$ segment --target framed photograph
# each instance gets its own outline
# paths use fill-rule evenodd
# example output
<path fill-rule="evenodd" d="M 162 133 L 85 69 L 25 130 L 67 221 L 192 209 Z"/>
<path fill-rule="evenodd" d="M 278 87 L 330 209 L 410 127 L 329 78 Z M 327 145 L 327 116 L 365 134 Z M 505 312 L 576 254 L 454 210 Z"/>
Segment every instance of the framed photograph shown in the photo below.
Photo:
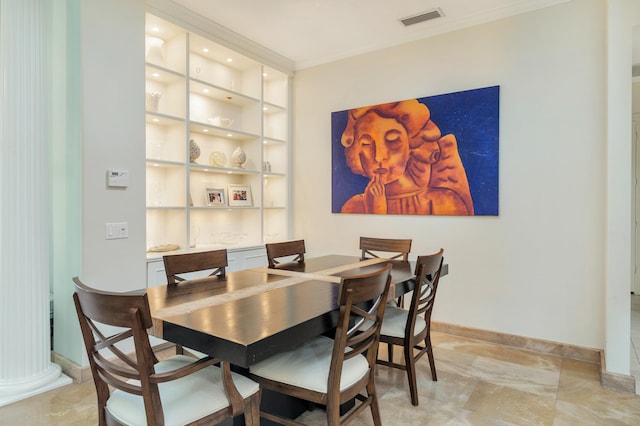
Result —
<path fill-rule="evenodd" d="M 229 200 L 229 206 L 252 206 L 252 199 L 251 188 L 249 185 L 231 184 L 228 186 Z"/>
<path fill-rule="evenodd" d="M 206 188 L 206 198 L 207 206 L 226 206 L 225 193 L 224 189 L 212 188 Z"/>

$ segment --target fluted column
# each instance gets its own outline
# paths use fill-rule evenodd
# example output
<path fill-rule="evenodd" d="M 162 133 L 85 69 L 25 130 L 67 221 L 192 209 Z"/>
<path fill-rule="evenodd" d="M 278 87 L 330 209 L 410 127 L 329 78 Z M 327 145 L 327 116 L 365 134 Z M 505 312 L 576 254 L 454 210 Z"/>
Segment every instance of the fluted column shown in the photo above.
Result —
<path fill-rule="evenodd" d="M 48 148 L 46 65 L 46 0 L 0 0 L 0 406 L 71 381 L 61 374 L 61 368 L 50 361 L 50 329 L 49 324 L 51 228 L 50 223 L 50 182 Z"/>

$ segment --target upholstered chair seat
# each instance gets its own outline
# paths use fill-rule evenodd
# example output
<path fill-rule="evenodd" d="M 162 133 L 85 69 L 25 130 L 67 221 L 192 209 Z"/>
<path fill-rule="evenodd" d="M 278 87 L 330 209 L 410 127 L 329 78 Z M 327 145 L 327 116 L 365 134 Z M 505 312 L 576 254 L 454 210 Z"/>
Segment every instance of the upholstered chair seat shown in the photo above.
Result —
<path fill-rule="evenodd" d="M 405 330 L 409 314 L 409 311 L 405 309 L 390 305 L 386 309 L 381 329 L 381 334 L 388 336 L 402 338 L 405 336 Z M 423 317 L 416 317 L 416 322 L 414 326 L 414 335 L 418 335 L 426 329 L 427 323 Z"/>
<path fill-rule="evenodd" d="M 166 425 L 185 425 L 210 415 L 230 405 L 224 391 L 220 368 L 211 366 L 194 373 L 167 383 L 162 383 L 158 385 Z M 133 395 L 116 389 L 107 400 L 106 411 L 122 424 L 147 426 L 147 420 L 142 396 Z M 154 365 L 156 374 L 174 370 L 192 364 L 195 359 L 184 355 L 177 355 Z M 236 373 L 232 373 L 233 381 L 241 396 L 246 398 L 256 393 L 260 389 L 257 383 Z M 135 384 L 139 381 L 129 381 Z"/>
<path fill-rule="evenodd" d="M 290 351 L 278 354 L 254 365 L 250 369 L 251 373 L 267 379 L 327 394 L 327 386 L 330 369 L 334 340 L 324 336 L 319 336 Z M 340 391 L 352 386 L 369 373 L 369 365 L 365 356 L 359 355 L 344 361 L 340 383 Z"/>

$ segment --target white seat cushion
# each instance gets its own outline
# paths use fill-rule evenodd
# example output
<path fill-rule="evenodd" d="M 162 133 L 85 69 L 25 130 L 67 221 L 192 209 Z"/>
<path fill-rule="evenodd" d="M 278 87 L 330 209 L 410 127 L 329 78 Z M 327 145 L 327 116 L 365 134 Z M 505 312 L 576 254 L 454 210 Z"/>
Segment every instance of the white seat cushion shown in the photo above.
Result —
<path fill-rule="evenodd" d="M 405 329 L 409 311 L 395 306 L 386 306 L 381 329 L 381 335 L 402 338 L 404 337 Z M 421 332 L 426 328 L 426 322 L 422 316 L 417 316 L 414 331 L 414 336 Z"/>
<path fill-rule="evenodd" d="M 228 406 L 229 402 L 223 389 L 221 369 L 213 365 L 197 372 L 171 382 L 159 384 L 159 391 L 165 419 L 165 425 L 184 425 Z M 124 424 L 147 426 L 147 421 L 142 397 L 124 392 L 116 389 L 111 395 L 107 403 L 107 409 L 111 415 Z M 192 357 L 177 355 L 160 362 L 155 367 L 156 373 L 166 372 L 194 362 Z M 241 395 L 246 398 L 258 391 L 259 385 L 253 381 L 238 374 L 232 373 L 235 385 Z"/>
<path fill-rule="evenodd" d="M 277 354 L 250 367 L 251 374 L 275 381 L 323 393 L 327 393 L 327 384 L 334 342 L 333 340 L 324 336 L 318 336 L 290 351 Z M 369 372 L 369 366 L 365 356 L 359 355 L 345 361 L 343 365 L 340 387 L 341 391 L 355 383 Z"/>

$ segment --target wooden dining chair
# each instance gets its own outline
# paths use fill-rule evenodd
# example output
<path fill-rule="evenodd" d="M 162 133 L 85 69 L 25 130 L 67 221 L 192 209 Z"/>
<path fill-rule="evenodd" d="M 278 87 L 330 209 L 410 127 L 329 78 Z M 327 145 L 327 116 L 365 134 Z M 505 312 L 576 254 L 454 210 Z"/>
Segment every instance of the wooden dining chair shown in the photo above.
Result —
<path fill-rule="evenodd" d="M 293 262 L 304 263 L 304 255 L 306 251 L 305 248 L 304 240 L 294 240 L 296 241 L 291 241 L 276 243 L 269 243 L 265 244 L 269 267 L 274 269 L 282 260 L 282 258 L 288 258 L 286 262 Z"/>
<path fill-rule="evenodd" d="M 388 306 L 385 313 L 381 332 L 380 341 L 387 344 L 388 350 L 388 361 L 379 359 L 377 363 L 386 366 L 403 370 L 407 372 L 411 398 L 411 402 L 414 406 L 418 406 L 418 398 L 416 374 L 416 363 L 426 352 L 428 356 L 433 381 L 437 381 L 437 377 L 430 335 L 431 316 L 433 309 L 443 263 L 443 249 L 439 250 L 436 254 L 417 257 L 416 270 L 416 280 L 410 305 L 408 310 L 393 306 Z M 404 354 L 404 365 L 393 361 L 393 346 L 402 346 Z"/>
<path fill-rule="evenodd" d="M 168 285 L 170 285 L 187 279 L 179 275 L 192 272 L 212 270 L 209 276 L 217 275 L 221 277 L 225 276 L 228 264 L 227 249 L 219 250 L 170 255 L 163 256 Z"/>
<path fill-rule="evenodd" d="M 267 389 L 326 406 L 327 423 L 332 426 L 347 423 L 369 406 L 374 424 L 381 425 L 381 421 L 374 379 L 380 328 L 383 317 L 391 279 L 390 272 L 392 265 L 388 264 L 381 269 L 371 274 L 341 278 L 339 298 L 339 317 L 334 339 L 323 336 L 316 337 L 289 351 L 274 356 L 250 367 L 250 377 L 259 383 L 263 389 Z M 260 413 L 263 418 L 287 425 L 296 423 L 264 411 Z M 355 398 L 359 402 L 341 418 L 340 405 Z"/>
<path fill-rule="evenodd" d="M 412 243 L 412 239 L 394 239 L 365 237 L 360 237 L 361 260 L 372 258 L 387 258 L 391 260 L 398 259 L 404 261 L 408 261 L 408 256 L 410 252 Z M 395 299 L 396 306 L 400 307 L 404 307 L 404 296 L 400 296 Z"/>
<path fill-rule="evenodd" d="M 364 237 L 360 237 L 360 241 L 361 259 L 376 258 L 401 259 L 399 260 L 407 261 L 411 249 L 412 239 L 393 239 Z"/>
<path fill-rule="evenodd" d="M 97 393 L 99 425 L 155 425 L 216 424 L 224 420 L 244 413 L 246 424 L 259 425 L 259 410 L 261 391 L 257 383 L 243 376 L 231 372 L 229 363 L 223 361 L 220 368 L 213 365 L 221 361 L 210 357 L 196 360 L 184 355 L 175 355 L 159 362 L 151 349 L 147 331 L 152 325 L 148 298 L 146 293 L 114 293 L 92 289 L 74 277 L 75 291 L 73 297 Z M 121 345 L 133 340 L 133 354 L 126 353 Z M 116 334 L 106 335 L 103 325 L 118 327 Z"/>

